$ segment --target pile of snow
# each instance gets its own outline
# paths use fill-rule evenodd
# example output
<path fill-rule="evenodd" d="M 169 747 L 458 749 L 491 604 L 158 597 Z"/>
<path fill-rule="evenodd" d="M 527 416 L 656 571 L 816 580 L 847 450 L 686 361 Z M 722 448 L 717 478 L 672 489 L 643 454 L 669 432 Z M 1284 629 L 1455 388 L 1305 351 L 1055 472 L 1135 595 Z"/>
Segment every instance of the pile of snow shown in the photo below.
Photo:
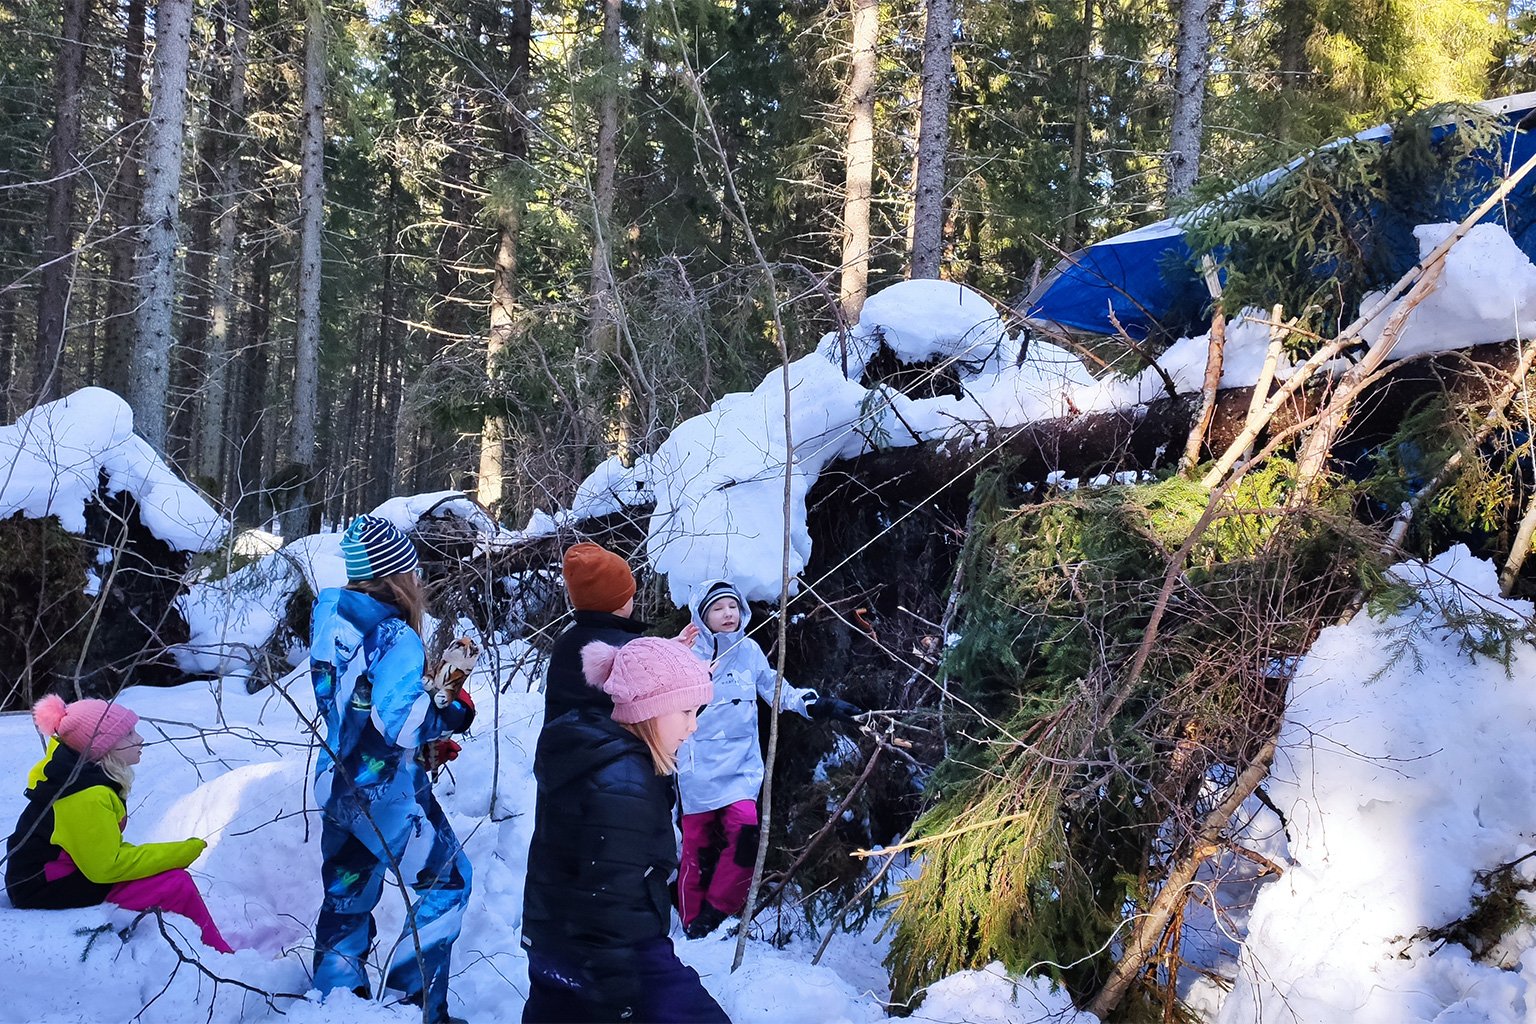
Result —
<path fill-rule="evenodd" d="M 1442 926 L 1466 915 L 1477 892 L 1473 876 L 1531 853 L 1536 825 L 1536 649 L 1517 642 L 1510 666 L 1469 653 L 1465 628 L 1488 629 L 1479 616 L 1494 616 L 1518 630 L 1531 626 L 1530 602 L 1499 600 L 1495 569 L 1458 546 L 1425 565 L 1409 562 L 1394 574 L 1421 589 L 1421 602 L 1381 623 L 1364 615 L 1320 635 L 1294 679 L 1280 748 L 1266 789 L 1285 817 L 1291 859 L 1282 877 L 1264 887 L 1251 916 L 1235 984 L 1218 1017 L 1225 1024 L 1289 1024 L 1293 1022 L 1526 1021 L 1536 1001 L 1536 937 L 1528 925 L 1506 940 L 1499 964 L 1473 961 L 1465 947 L 1413 938 L 1422 930 Z M 1536 898 L 1524 895 L 1526 912 L 1536 913 Z"/>
<path fill-rule="evenodd" d="M 213 548 L 229 531 L 229 523 L 192 487 L 180 479 L 143 439 L 133 433 L 132 411 L 118 395 L 104 389 L 88 387 L 29 411 L 0 430 L 0 520 L 19 513 L 30 518 L 54 516 L 67 531 L 78 534 L 85 532 L 85 507 L 94 500 L 104 477 L 109 496 L 128 491 L 138 502 L 140 519 L 151 533 L 177 551 L 200 552 Z"/>
<path fill-rule="evenodd" d="M 1500 224 L 1486 223 L 1474 226 L 1446 255 L 1442 275 L 1433 290 L 1410 312 L 1390 356 L 1396 359 L 1536 336 L 1536 267 Z M 1455 230 L 1456 224 L 1429 224 L 1414 228 L 1422 260 Z M 1403 299 L 1396 300 L 1361 332 L 1364 340 L 1374 343 Z M 1362 312 L 1378 301 L 1382 293 L 1369 293 L 1362 302 Z"/>
<path fill-rule="evenodd" d="M 1047 979 L 1037 976 L 1025 977 L 1009 973 L 1001 962 L 995 962 L 982 969 L 958 972 L 943 979 L 929 987 L 920 1006 L 910 1019 L 922 1021 L 1009 1022 L 1051 1022 L 1055 1024 L 1099 1024 L 1099 1018 L 1090 1013 L 1078 1011 L 1067 994 L 1059 989 L 1054 990 Z"/>

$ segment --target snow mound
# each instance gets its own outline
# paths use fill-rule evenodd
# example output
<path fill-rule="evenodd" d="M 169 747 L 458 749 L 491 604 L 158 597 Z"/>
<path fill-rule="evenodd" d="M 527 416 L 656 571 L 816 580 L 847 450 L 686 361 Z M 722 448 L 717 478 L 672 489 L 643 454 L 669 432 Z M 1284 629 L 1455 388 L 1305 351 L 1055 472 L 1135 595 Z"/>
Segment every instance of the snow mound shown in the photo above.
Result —
<path fill-rule="evenodd" d="M 1500 224 L 1476 224 L 1445 256 L 1443 274 L 1433 290 L 1409 314 L 1390 356 L 1396 359 L 1536 336 L 1536 267 Z M 1442 223 L 1422 225 L 1414 229 L 1422 259 L 1449 236 L 1458 225 Z M 1361 331 L 1366 342 L 1376 342 L 1402 299 L 1398 299 Z M 1368 293 L 1362 301 L 1362 311 L 1375 303 L 1383 293 Z"/>
<path fill-rule="evenodd" d="M 1050 981 L 1044 977 L 1015 975 L 1008 972 L 1001 962 L 995 962 L 981 969 L 958 972 L 939 981 L 929 987 L 921 1004 L 911 1019 L 944 1024 L 1100 1024 L 1094 1014 L 1078 1011 L 1066 991 L 1054 990 Z"/>
<path fill-rule="evenodd" d="M 1017 355 L 1017 342 L 1008 353 L 1002 350 L 1011 342 L 992 303 L 983 296 L 957 283 L 937 280 L 911 280 L 892 285 L 867 298 L 858 321 L 847 332 L 848 377 L 858 379 L 883 342 L 902 363 L 920 363 L 939 358 L 973 360 Z M 844 342 L 833 332 L 822 339 L 817 349 L 824 358 L 841 366 Z"/>
<path fill-rule="evenodd" d="M 1502 953 L 1512 971 L 1472 960 L 1466 948 L 1413 937 L 1467 915 L 1476 892 L 1474 875 L 1528 854 L 1536 811 L 1536 749 L 1529 741 L 1536 724 L 1536 648 L 1517 642 L 1509 667 L 1469 651 L 1464 626 L 1492 629 L 1491 615 L 1517 630 L 1530 627 L 1532 605 L 1499 598 L 1494 568 L 1457 546 L 1427 563 L 1398 566 L 1395 575 L 1420 587 L 1420 601 L 1380 623 L 1364 615 L 1322 633 L 1298 670 L 1267 792 L 1286 817 L 1292 862 L 1282 877 L 1265 886 L 1252 913 L 1236 982 L 1217 1019 L 1228 1024 L 1344 1020 L 1390 1024 L 1409 1021 L 1524 1021 L 1526 1005 L 1536 1005 L 1536 952 L 1529 929 Z"/>
<path fill-rule="evenodd" d="M 85 507 L 94 500 L 104 476 L 109 495 L 127 491 L 137 500 L 141 521 L 151 533 L 177 551 L 198 552 L 212 549 L 229 530 L 229 524 L 200 494 L 178 476 L 133 429 L 132 411 L 119 396 L 102 388 L 88 387 L 24 413 L 15 423 L 0 428 L 0 464 L 7 467 L 0 475 L 0 520 L 19 513 L 30 518 L 53 516 L 72 534 L 85 532 Z"/>

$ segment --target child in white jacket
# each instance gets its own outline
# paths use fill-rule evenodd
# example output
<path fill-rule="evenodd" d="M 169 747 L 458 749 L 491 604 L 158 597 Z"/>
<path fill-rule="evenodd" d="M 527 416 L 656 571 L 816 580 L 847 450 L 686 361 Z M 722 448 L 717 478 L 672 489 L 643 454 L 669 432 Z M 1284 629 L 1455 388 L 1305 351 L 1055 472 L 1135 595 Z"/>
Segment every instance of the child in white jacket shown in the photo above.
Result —
<path fill-rule="evenodd" d="M 745 635 L 751 610 L 732 582 L 718 579 L 695 587 L 689 608 L 696 631 L 691 649 L 712 666 L 713 698 L 698 718 L 698 729 L 679 749 L 677 771 L 682 813 L 682 847 L 678 879 L 679 914 L 688 938 L 701 938 L 744 907 L 756 853 L 759 821 L 757 798 L 765 773 L 759 742 L 757 699 L 773 704 L 776 674 L 759 645 Z M 813 719 L 836 718 L 852 721 L 862 710 L 847 702 L 787 684 L 781 687 L 779 708 Z"/>

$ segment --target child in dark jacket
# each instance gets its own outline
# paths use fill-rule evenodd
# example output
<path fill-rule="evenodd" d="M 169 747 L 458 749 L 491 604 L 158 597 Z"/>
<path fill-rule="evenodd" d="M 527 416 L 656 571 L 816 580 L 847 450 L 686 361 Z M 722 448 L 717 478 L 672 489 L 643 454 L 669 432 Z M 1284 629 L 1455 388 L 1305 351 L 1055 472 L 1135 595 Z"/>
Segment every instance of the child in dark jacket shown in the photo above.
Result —
<path fill-rule="evenodd" d="M 586 679 L 613 700 L 611 712 L 590 706 L 570 711 L 545 725 L 536 753 L 537 807 L 526 880 L 522 942 L 529 956 L 530 993 L 522 1018 L 525 1024 L 560 1022 L 675 1022 L 679 1024 L 730 1024 L 722 1009 L 704 989 L 696 973 L 677 959 L 669 936 L 671 913 L 667 883 L 678 862 L 671 824 L 672 775 L 678 747 L 695 728 L 697 709 L 711 699 L 709 669 L 677 641 L 642 637 L 620 647 L 594 642 L 581 651 Z"/>
<path fill-rule="evenodd" d="M 44 757 L 30 772 L 26 805 L 7 844 L 5 887 L 13 905 L 20 909 L 64 909 L 112 903 L 130 910 L 162 909 L 185 916 L 199 926 L 204 944 L 222 953 L 233 952 L 214 922 L 187 869 L 207 846 L 201 838 L 135 845 L 123 841 L 127 807 L 123 800 L 132 784 L 134 766 L 139 762 L 143 741 L 136 729 L 138 716 L 123 705 L 92 699 L 67 704 L 54 694 L 39 701 L 32 712 L 39 731 L 50 739 Z"/>
<path fill-rule="evenodd" d="M 573 610 L 573 622 L 552 644 L 546 675 L 544 723 L 549 723 L 576 707 L 595 707 L 610 711 L 612 703 L 606 694 L 587 685 L 583 673 L 580 651 L 592 641 L 621 646 L 647 633 L 650 625 L 632 617 L 637 582 L 624 558 L 593 543 L 581 542 L 568 549 L 563 557 L 562 575 Z"/>

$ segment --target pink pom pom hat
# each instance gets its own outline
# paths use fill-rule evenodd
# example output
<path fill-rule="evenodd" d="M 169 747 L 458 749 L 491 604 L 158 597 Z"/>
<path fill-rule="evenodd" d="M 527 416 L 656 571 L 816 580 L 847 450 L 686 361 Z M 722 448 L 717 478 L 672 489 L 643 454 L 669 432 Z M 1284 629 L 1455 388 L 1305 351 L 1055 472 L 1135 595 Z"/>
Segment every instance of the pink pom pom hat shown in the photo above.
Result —
<path fill-rule="evenodd" d="M 34 705 L 32 712 L 35 724 L 43 736 L 54 737 L 92 761 L 98 760 L 114 748 L 134 730 L 139 720 L 136 713 L 124 706 L 97 699 L 86 699 L 67 704 L 58 695 L 48 695 Z"/>
<path fill-rule="evenodd" d="M 687 647 L 674 640 L 643 636 L 620 647 L 597 642 L 587 644 L 581 651 L 584 674 L 589 684 L 606 692 L 614 701 L 613 720 L 632 725 L 671 712 L 698 708 L 708 704 L 712 697 L 712 685 L 708 666 Z"/>

